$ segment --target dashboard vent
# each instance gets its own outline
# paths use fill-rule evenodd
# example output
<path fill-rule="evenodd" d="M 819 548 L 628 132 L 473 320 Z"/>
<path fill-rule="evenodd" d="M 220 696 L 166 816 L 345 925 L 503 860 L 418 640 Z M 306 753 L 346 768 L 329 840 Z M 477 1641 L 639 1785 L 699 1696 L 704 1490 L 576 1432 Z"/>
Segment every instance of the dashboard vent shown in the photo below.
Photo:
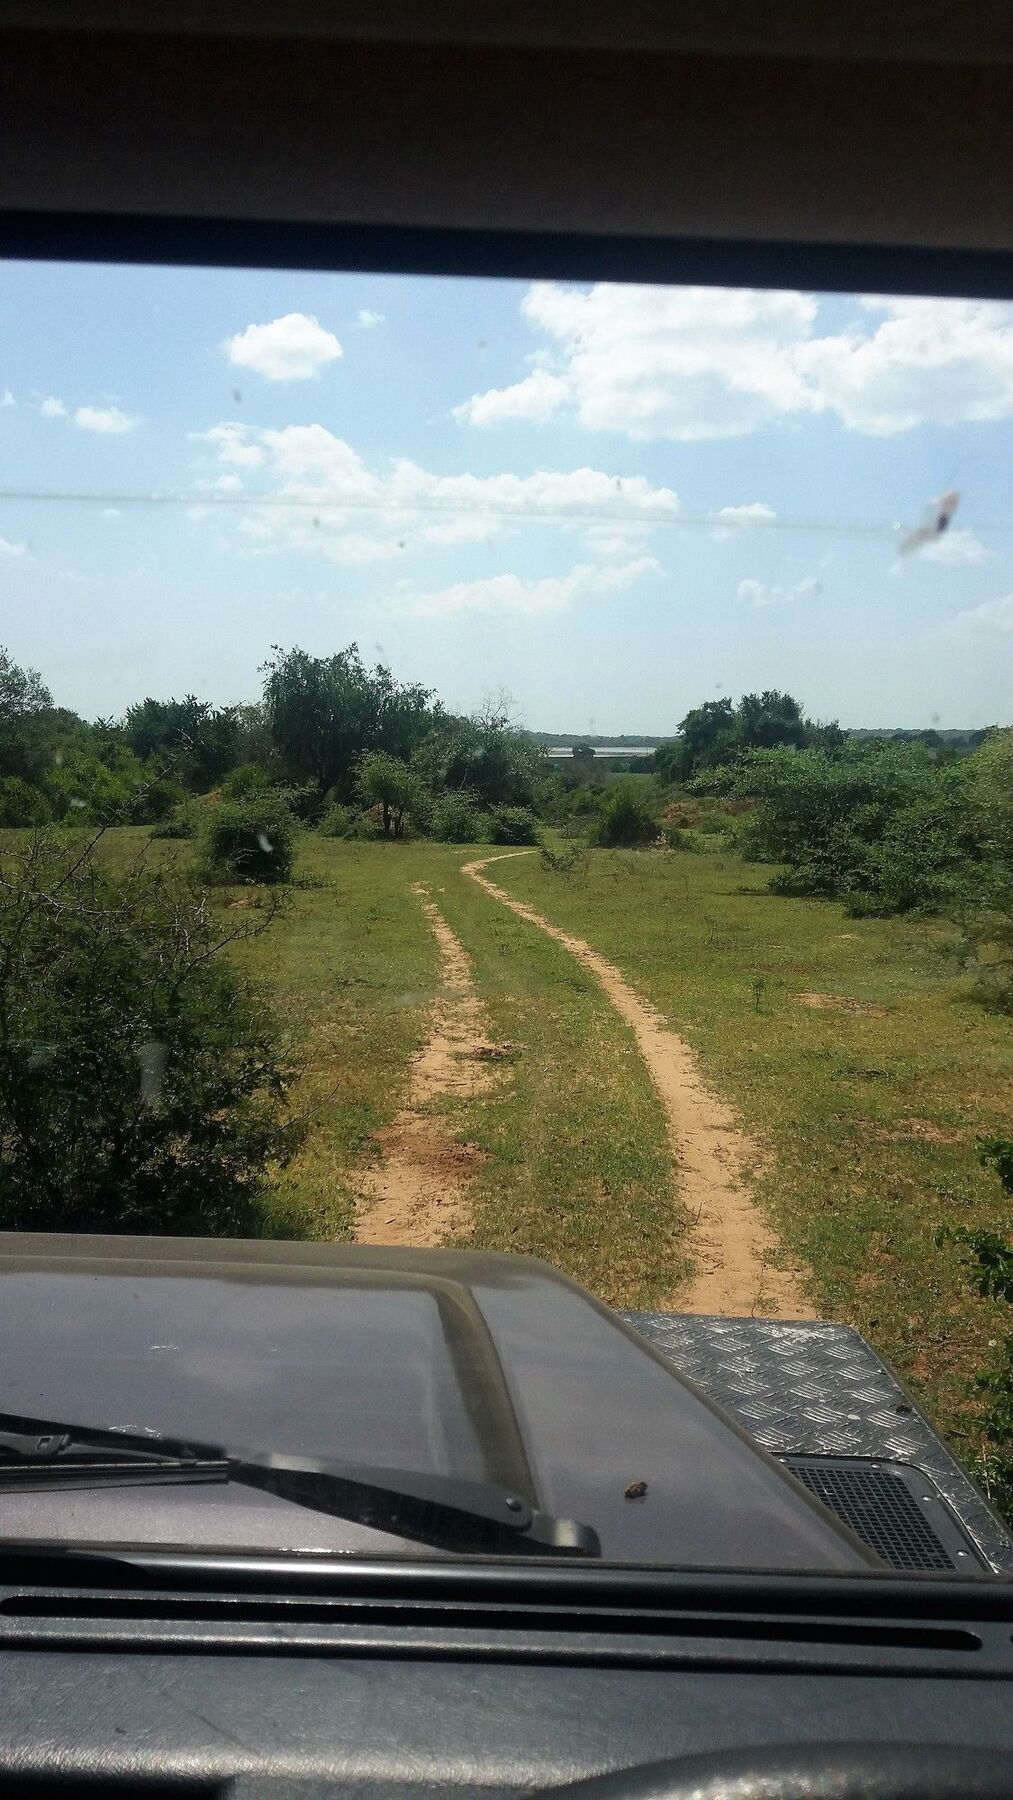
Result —
<path fill-rule="evenodd" d="M 959 1571 L 966 1574 L 983 1565 L 970 1539 L 966 1537 L 953 1514 L 922 1472 L 907 1464 L 886 1465 L 858 1459 L 788 1456 L 780 1458 L 789 1471 L 890 1567 L 906 1571 Z"/>

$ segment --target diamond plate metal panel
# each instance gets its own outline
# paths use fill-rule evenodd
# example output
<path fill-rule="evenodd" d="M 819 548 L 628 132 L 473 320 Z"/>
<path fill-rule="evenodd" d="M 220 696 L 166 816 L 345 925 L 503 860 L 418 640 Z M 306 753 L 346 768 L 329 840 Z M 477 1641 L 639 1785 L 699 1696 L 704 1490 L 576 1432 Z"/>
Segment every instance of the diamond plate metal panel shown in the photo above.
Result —
<path fill-rule="evenodd" d="M 856 1330 L 844 1325 L 626 1311 L 622 1317 L 681 1373 L 694 1381 L 768 1451 L 779 1454 L 858 1456 L 911 1463 L 924 1471 L 947 1500 L 993 1571 L 1013 1575 L 1013 1539 L 894 1375 Z"/>

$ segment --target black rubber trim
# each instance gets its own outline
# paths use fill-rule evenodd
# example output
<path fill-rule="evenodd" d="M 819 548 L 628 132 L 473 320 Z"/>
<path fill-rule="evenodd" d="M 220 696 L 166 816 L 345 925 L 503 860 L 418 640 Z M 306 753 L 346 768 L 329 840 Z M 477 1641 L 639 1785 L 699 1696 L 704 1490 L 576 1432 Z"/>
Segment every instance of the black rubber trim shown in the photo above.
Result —
<path fill-rule="evenodd" d="M 904 293 L 1003 299 L 1013 296 L 1013 250 L 988 252 L 932 247 L 790 242 L 447 229 L 343 223 L 8 210 L 0 214 L 0 256 L 22 259 L 322 270 L 513 278 L 552 277 L 574 280 L 804 288 L 836 292 Z"/>

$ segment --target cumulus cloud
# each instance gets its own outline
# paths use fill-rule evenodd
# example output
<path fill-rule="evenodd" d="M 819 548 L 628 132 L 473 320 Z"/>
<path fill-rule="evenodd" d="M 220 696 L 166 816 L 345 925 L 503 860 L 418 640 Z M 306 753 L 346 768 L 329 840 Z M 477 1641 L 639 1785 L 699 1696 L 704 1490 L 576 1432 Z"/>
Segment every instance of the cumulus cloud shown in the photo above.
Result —
<path fill-rule="evenodd" d="M 540 340 L 535 368 L 515 383 L 471 396 L 453 410 L 459 421 L 487 427 L 518 420 L 540 423 L 563 417 L 592 430 L 615 430 L 637 439 L 699 440 L 744 435 L 775 420 L 829 412 L 851 431 L 892 435 L 926 422 L 947 425 L 1013 416 L 1013 306 L 992 303 L 910 298 L 861 300 L 857 320 L 843 331 L 820 332 L 820 307 L 815 297 L 797 292 L 595 285 L 589 289 L 536 281 L 522 301 L 522 316 Z"/>
<path fill-rule="evenodd" d="M 49 418 L 66 417 L 67 410 L 62 400 L 55 396 L 50 395 L 43 398 L 39 403 L 38 409 L 42 416 Z"/>
<path fill-rule="evenodd" d="M 768 525 L 774 522 L 777 516 L 775 509 L 765 503 L 759 501 L 737 505 L 727 505 L 710 514 L 716 529 L 714 535 L 718 537 L 727 537 L 735 531 L 750 527 Z"/>
<path fill-rule="evenodd" d="M 226 341 L 225 348 L 230 363 L 252 370 L 273 381 L 290 381 L 317 377 L 326 366 L 344 354 L 336 336 L 321 325 L 315 316 L 293 311 L 265 324 L 252 324 Z"/>
<path fill-rule="evenodd" d="M 610 514 L 612 534 L 641 522 L 652 525 L 679 515 L 678 494 L 641 476 L 626 477 L 587 467 L 566 471 L 539 470 L 532 474 L 446 475 L 432 473 L 411 460 L 397 457 L 372 468 L 350 445 L 319 424 L 294 425 L 275 430 L 227 421 L 198 436 L 228 470 L 237 466 L 254 472 L 245 488 L 252 505 L 240 522 L 240 533 L 249 548 L 314 550 L 342 563 L 371 561 L 394 554 L 411 544 L 445 545 L 487 541 L 515 529 L 520 521 L 594 521 L 603 510 Z"/>
<path fill-rule="evenodd" d="M 5 560 L 22 557 L 28 554 L 27 545 L 22 542 L 15 542 L 0 536 L 0 559 Z"/>
<path fill-rule="evenodd" d="M 951 530 L 934 538 L 914 552 L 918 560 L 953 566 L 979 564 L 993 555 L 971 530 L 961 529 Z"/>
<path fill-rule="evenodd" d="M 73 415 L 75 426 L 102 435 L 122 435 L 136 428 L 139 422 L 137 417 L 129 415 L 116 406 L 98 407 L 83 405 L 76 409 Z"/>
<path fill-rule="evenodd" d="M 822 591 L 822 584 L 818 577 L 812 575 L 801 578 L 797 583 L 785 586 L 768 584 L 754 578 L 743 579 L 737 586 L 737 599 L 756 607 L 764 607 L 797 600 L 817 597 Z"/>
<path fill-rule="evenodd" d="M 508 573 L 459 582 L 433 591 L 420 591 L 408 582 L 399 584 L 389 604 L 392 610 L 416 617 L 446 617 L 462 613 L 505 614 L 531 617 L 561 612 L 583 598 L 624 590 L 641 578 L 657 572 L 659 565 L 652 557 L 640 557 L 622 566 L 602 567 L 580 563 L 563 575 L 527 579 Z"/>
<path fill-rule="evenodd" d="M 371 329 L 377 327 L 385 321 L 385 315 L 377 311 L 367 308 L 360 308 L 357 314 L 357 324 L 363 329 Z"/>
<path fill-rule="evenodd" d="M 5 387 L 0 393 L 0 410 L 5 410 L 16 406 L 16 400 L 12 391 L 9 387 Z"/>
<path fill-rule="evenodd" d="M 1004 636 L 1013 634 L 1013 592 L 1001 597 L 960 612 L 953 618 L 953 628 L 961 633 Z"/>

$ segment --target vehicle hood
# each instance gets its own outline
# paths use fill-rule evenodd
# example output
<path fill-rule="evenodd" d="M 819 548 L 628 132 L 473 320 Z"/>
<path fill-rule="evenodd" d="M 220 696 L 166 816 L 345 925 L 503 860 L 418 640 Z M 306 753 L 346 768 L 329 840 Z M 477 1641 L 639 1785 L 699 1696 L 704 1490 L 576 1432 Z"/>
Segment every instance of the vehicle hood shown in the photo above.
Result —
<path fill-rule="evenodd" d="M 250 1241 L 0 1234 L 0 1410 L 67 1422 L 394 1469 L 416 1469 L 528 1488 L 542 1510 L 593 1525 L 607 1560 L 700 1567 L 854 1571 L 870 1567 L 870 1554 L 707 1398 L 613 1314 L 548 1266 L 526 1258 L 453 1252 Z M 0 1538 L 237 1550 L 433 1555 L 426 1547 L 236 1486 L 164 1487 L 0 1495 Z M 625 1494 L 635 1482 L 647 1485 L 639 1500 Z"/>

